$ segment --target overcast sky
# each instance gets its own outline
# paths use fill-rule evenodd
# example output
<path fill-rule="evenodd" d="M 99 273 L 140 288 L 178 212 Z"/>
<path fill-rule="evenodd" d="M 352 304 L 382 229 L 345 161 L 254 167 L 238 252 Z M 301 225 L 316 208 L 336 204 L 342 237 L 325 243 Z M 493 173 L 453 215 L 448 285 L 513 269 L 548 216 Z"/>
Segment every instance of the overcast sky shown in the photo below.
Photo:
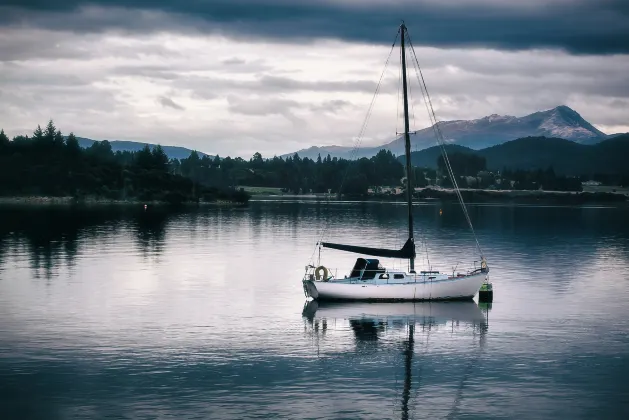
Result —
<path fill-rule="evenodd" d="M 389 0 L 90 0 L 0 0 L 0 126 L 10 135 L 31 134 L 35 126 L 53 119 L 62 132 L 95 139 L 122 139 L 183 146 L 214 154 L 249 157 L 258 150 L 265 156 L 287 153 L 313 145 L 354 145 L 401 19 L 406 21 L 440 120 L 479 118 L 493 113 L 521 116 L 565 103 L 605 133 L 629 132 L 629 1 L 623 0 Z M 394 138 L 402 123 L 397 119 L 399 55 L 394 52 L 363 143 L 374 146 Z M 413 85 L 413 129 L 429 125 L 417 85 Z"/>

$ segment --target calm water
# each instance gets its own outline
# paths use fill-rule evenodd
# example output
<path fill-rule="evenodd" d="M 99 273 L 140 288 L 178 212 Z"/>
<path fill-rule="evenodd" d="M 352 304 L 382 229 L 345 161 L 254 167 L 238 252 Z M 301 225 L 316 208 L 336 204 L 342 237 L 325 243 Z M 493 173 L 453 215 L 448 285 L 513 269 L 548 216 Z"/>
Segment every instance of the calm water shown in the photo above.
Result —
<path fill-rule="evenodd" d="M 299 282 L 323 225 L 328 226 L 328 239 L 395 247 L 404 243 L 405 207 L 388 203 L 327 203 L 270 201 L 254 202 L 244 209 L 203 209 L 193 212 L 171 213 L 131 211 L 0 210 L 0 407 L 2 419 L 137 418 L 589 418 L 626 418 L 629 411 L 629 210 L 625 208 L 471 206 L 471 215 L 490 267 L 496 295 L 491 309 L 472 302 L 456 304 L 307 305 Z M 476 260 L 473 241 L 458 207 L 429 204 L 416 207 L 418 236 L 427 239 L 431 266 L 448 271 Z M 321 261 L 342 275 L 350 270 L 355 255 L 324 250 Z"/>

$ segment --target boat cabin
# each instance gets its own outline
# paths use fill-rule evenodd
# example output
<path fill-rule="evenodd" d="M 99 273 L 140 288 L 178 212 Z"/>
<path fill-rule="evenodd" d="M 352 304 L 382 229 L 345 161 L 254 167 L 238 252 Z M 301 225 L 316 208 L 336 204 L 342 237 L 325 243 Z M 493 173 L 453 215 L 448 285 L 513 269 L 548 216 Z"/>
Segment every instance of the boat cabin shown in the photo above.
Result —
<path fill-rule="evenodd" d="M 379 260 L 373 259 L 358 258 L 353 269 L 351 270 L 350 278 L 356 278 L 360 280 L 369 280 L 375 278 L 377 274 L 386 272 L 385 268 L 380 264 Z"/>

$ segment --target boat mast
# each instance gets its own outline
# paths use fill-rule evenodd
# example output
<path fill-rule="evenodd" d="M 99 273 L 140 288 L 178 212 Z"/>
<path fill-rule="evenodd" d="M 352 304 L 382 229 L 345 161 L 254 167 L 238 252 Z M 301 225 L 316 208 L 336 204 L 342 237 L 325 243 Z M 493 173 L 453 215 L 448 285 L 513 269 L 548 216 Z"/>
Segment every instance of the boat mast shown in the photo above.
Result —
<path fill-rule="evenodd" d="M 409 127 L 408 105 L 406 67 L 405 44 L 405 36 L 407 28 L 403 22 L 400 27 L 401 31 L 401 54 L 403 93 L 404 115 L 404 125 L 405 129 L 404 133 L 405 143 L 406 168 L 408 216 L 409 239 L 412 241 L 414 247 L 414 235 L 412 209 L 412 200 L 413 192 L 411 164 L 411 154 Z M 410 272 L 414 272 L 414 258 L 410 258 Z"/>

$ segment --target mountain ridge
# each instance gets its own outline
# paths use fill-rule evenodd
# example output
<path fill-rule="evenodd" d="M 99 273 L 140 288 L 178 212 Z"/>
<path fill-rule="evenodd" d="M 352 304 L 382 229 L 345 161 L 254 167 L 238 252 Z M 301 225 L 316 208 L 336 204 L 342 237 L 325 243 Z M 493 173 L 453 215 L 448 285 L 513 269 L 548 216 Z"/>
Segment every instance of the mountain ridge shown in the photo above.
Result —
<path fill-rule="evenodd" d="M 487 170 L 496 171 L 505 168 L 512 170 L 531 170 L 553 168 L 557 174 L 576 176 L 591 173 L 617 174 L 628 172 L 627 157 L 629 153 L 629 133 L 613 136 L 596 144 L 580 144 L 566 139 L 542 137 L 524 137 L 480 150 L 476 150 L 458 145 L 445 145 L 448 154 L 457 153 L 464 153 L 473 154 L 486 158 Z M 440 146 L 435 146 L 411 154 L 411 161 L 414 166 L 436 169 L 437 165 L 437 159 L 441 154 Z M 402 162 L 404 157 L 397 158 Z"/>
<path fill-rule="evenodd" d="M 122 151 L 136 152 L 143 149 L 146 144 L 152 149 L 158 146 L 156 144 L 145 142 L 141 142 L 121 140 L 97 140 L 81 137 L 77 137 L 77 141 L 79 142 L 79 146 L 83 148 L 88 148 L 95 142 L 109 141 L 113 152 Z M 166 154 L 171 159 L 184 159 L 189 157 L 193 150 L 180 146 L 166 146 L 162 145 L 162 148 Z M 200 157 L 207 156 L 214 157 L 203 152 L 197 151 Z"/>
<path fill-rule="evenodd" d="M 609 137 L 583 118 L 579 113 L 567 106 L 561 105 L 551 109 L 537 112 L 521 117 L 494 114 L 473 120 L 461 120 L 439 121 L 438 125 L 447 143 L 460 145 L 477 150 L 504 143 L 511 140 L 526 137 L 537 137 L 562 138 L 581 144 L 595 144 Z M 296 152 L 301 157 L 316 159 L 319 153 L 323 157 L 327 156 L 349 158 L 352 153 L 353 148 L 340 146 L 313 146 L 293 153 L 285 154 L 280 157 L 293 156 Z M 404 144 L 400 136 L 393 140 L 380 146 L 359 149 L 354 155 L 358 158 L 374 156 L 381 149 L 389 150 L 396 155 L 404 154 Z M 434 125 L 414 132 L 411 136 L 411 150 L 423 150 L 435 144 Z"/>

